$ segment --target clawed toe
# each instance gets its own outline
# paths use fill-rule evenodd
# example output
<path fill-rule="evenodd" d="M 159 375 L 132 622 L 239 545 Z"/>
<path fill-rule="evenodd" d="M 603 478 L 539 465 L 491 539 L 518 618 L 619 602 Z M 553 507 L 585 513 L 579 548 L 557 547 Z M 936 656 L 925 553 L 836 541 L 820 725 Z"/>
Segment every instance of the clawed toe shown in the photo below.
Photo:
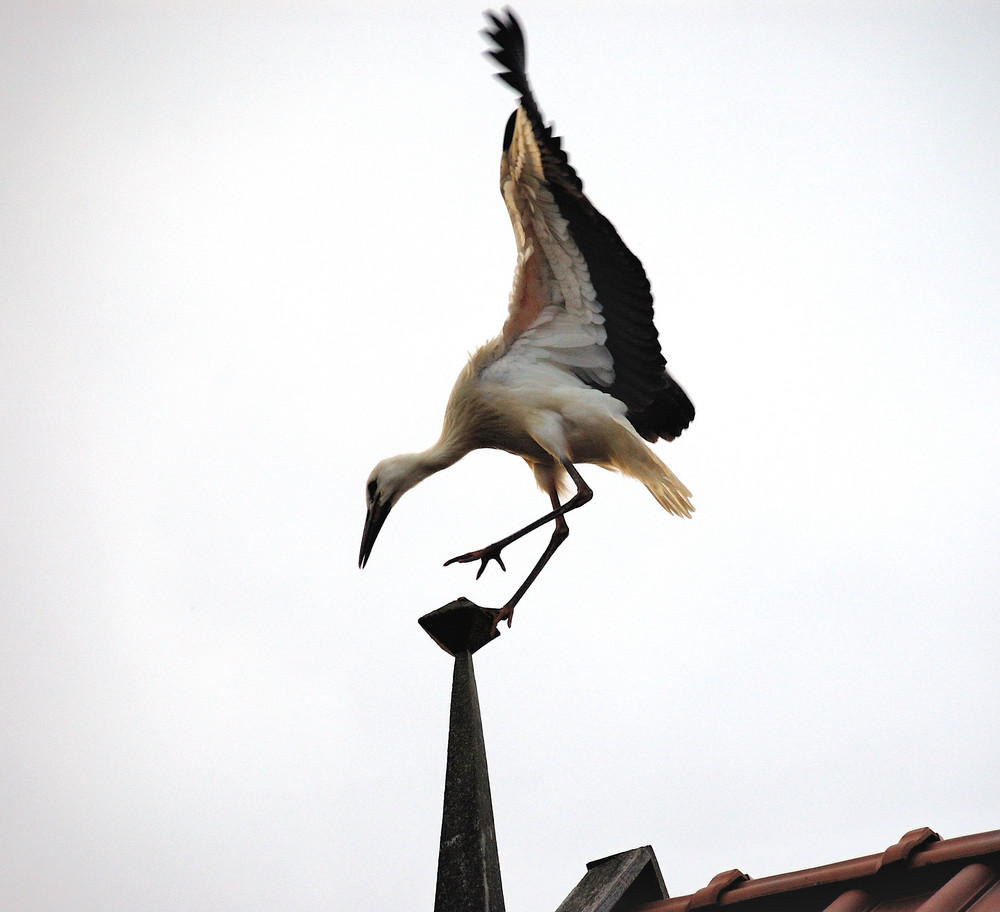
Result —
<path fill-rule="evenodd" d="M 506 619 L 508 628 L 510 628 L 512 623 L 513 607 L 506 604 L 503 608 L 493 611 L 493 617 L 491 633 L 495 632 L 498 626 L 502 620 Z"/>
<path fill-rule="evenodd" d="M 481 576 L 491 560 L 495 560 L 500 567 L 502 571 L 506 572 L 506 568 L 500 555 L 500 550 L 491 546 L 486 548 L 471 552 L 452 558 L 445 562 L 444 567 L 454 563 L 469 563 L 477 560 L 481 561 L 481 565 L 476 575 L 477 581 Z"/>

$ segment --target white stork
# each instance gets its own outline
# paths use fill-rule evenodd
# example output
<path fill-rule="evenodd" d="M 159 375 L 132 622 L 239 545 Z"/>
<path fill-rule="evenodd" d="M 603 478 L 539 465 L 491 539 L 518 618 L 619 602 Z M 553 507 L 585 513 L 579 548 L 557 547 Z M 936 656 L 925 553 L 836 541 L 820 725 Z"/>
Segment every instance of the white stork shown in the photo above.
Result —
<path fill-rule="evenodd" d="M 500 189 L 512 222 L 518 253 L 507 318 L 500 335 L 474 352 L 458 377 L 447 405 L 440 439 L 429 450 L 385 459 L 374 468 L 367 482 L 367 513 L 358 566 L 364 567 L 390 510 L 407 490 L 478 448 L 502 449 L 526 460 L 553 510 L 518 531 L 486 547 L 451 559 L 445 564 L 480 561 L 477 580 L 492 559 L 505 569 L 500 554 L 507 545 L 546 523 L 555 523 L 549 544 L 526 579 L 503 607 L 495 611 L 494 626 L 505 618 L 510 626 L 514 607 L 569 532 L 564 515 L 590 501 L 592 493 L 575 464 L 594 463 L 640 480 L 665 510 L 684 517 L 691 514 L 690 492 L 643 441 L 673 440 L 694 420 L 694 406 L 666 369 L 654 324 L 651 288 L 639 259 L 624 244 L 610 222 L 592 205 L 551 126 L 546 126 L 528 84 L 523 32 L 511 9 L 486 14 L 492 25 L 482 33 L 498 47 L 487 53 L 504 69 L 496 75 L 521 95 L 519 104 L 506 125 L 500 171 Z M 561 505 L 559 494 L 567 490 L 571 479 L 576 492 Z"/>

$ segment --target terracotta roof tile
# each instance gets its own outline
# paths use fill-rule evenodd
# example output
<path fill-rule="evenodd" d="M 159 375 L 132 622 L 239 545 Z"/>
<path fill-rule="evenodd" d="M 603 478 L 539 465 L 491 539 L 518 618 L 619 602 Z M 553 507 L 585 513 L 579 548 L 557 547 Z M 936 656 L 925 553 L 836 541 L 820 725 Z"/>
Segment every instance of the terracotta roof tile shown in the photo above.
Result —
<path fill-rule="evenodd" d="M 737 906 L 730 912 L 918 912 L 1000 912 L 1000 830 L 946 840 L 927 827 L 908 831 L 899 841 L 880 853 L 799 871 L 753 879 L 734 869 L 718 875 L 705 887 L 688 896 L 675 897 L 637 906 L 635 912 L 687 912 Z"/>

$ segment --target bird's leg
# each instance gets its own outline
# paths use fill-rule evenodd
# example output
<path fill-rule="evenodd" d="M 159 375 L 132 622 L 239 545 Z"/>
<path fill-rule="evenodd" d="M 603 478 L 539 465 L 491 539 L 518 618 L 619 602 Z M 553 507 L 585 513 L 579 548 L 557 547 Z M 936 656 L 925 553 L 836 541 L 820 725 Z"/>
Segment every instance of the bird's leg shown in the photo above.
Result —
<path fill-rule="evenodd" d="M 495 611 L 492 626 L 494 631 L 502 620 L 506 619 L 509 628 L 511 625 L 514 608 L 556 550 L 569 535 L 568 525 L 562 513 L 555 517 L 555 527 L 547 547 L 528 576 L 515 593 L 501 609 Z M 556 495 L 552 493 L 551 498 L 555 509 L 559 509 L 559 504 Z"/>
<path fill-rule="evenodd" d="M 505 567 L 500 556 L 501 551 L 510 544 L 534 530 L 564 514 L 583 505 L 592 499 L 593 492 L 571 462 L 563 460 L 562 464 L 576 485 L 577 490 L 573 497 L 561 506 L 553 490 L 550 494 L 554 509 L 540 518 L 508 536 L 486 547 L 452 558 L 445 562 L 444 567 L 456 562 L 466 563 L 478 560 L 482 562 L 475 579 L 481 576 L 490 560 L 495 560 L 505 572 Z"/>
<path fill-rule="evenodd" d="M 506 619 L 510 625 L 514 607 L 528 589 L 555 551 L 568 535 L 569 529 L 563 515 L 591 501 L 593 493 L 573 464 L 567 460 L 563 460 L 562 465 L 576 485 L 578 491 L 562 506 L 554 489 L 549 492 L 553 510 L 530 524 L 485 548 L 447 560 L 446 565 L 456 562 L 471 562 L 477 560 L 482 562 L 476 578 L 480 577 L 490 560 L 495 559 L 505 569 L 499 555 L 504 547 L 543 525 L 554 520 L 556 525 L 548 545 L 529 575 L 512 597 L 498 612 L 494 620 L 494 629 L 501 620 Z"/>

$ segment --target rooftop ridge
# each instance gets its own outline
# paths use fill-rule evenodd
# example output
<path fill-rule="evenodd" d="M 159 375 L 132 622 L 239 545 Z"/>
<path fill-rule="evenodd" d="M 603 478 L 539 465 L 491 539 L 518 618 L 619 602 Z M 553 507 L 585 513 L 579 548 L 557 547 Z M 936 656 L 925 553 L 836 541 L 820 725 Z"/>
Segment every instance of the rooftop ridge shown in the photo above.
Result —
<path fill-rule="evenodd" d="M 795 871 L 757 878 L 749 877 L 734 869 L 715 876 L 708 885 L 693 893 L 637 906 L 635 912 L 690 912 L 695 909 L 728 906 L 770 897 L 778 898 L 785 894 L 817 890 L 828 893 L 839 884 L 845 885 L 845 891 L 866 887 L 873 887 L 897 879 L 900 874 L 913 873 L 931 867 L 996 855 L 992 867 L 995 878 L 1000 878 L 1000 830 L 942 840 L 934 830 L 924 827 L 910 831 L 883 852 Z M 873 908 L 880 901 L 873 897 L 866 907 Z M 827 909 L 833 900 L 821 903 L 817 908 Z M 865 905 L 855 896 L 852 907 Z"/>

